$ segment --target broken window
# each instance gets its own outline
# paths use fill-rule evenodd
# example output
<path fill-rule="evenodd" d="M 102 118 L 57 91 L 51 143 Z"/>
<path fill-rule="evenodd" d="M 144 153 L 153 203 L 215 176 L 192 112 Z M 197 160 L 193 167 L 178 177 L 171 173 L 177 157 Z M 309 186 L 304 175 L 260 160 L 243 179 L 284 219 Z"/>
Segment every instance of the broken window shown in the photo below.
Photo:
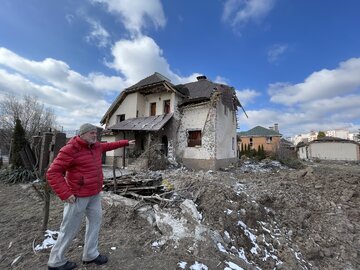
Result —
<path fill-rule="evenodd" d="M 201 130 L 190 130 L 192 131 L 188 131 L 188 147 L 202 146 L 201 145 Z"/>
<path fill-rule="evenodd" d="M 170 100 L 165 100 L 164 103 L 164 114 L 166 114 L 170 113 Z"/>
<path fill-rule="evenodd" d="M 155 116 L 156 114 L 156 102 L 152 103 L 150 105 L 150 116 Z"/>
<path fill-rule="evenodd" d="M 266 143 L 270 144 L 271 142 L 272 144 L 272 137 L 267 137 L 266 139 Z"/>
<path fill-rule="evenodd" d="M 119 114 L 121 115 L 116 115 L 116 123 L 117 123 L 121 122 L 125 120 L 125 114 Z"/>

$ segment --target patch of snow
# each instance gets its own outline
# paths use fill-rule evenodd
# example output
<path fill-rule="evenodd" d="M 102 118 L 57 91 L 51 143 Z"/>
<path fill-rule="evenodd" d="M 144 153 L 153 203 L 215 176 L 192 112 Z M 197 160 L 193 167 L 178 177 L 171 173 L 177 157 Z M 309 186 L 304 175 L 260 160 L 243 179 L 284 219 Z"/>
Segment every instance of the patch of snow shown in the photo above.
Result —
<path fill-rule="evenodd" d="M 190 270 L 208 270 L 208 267 L 205 265 L 201 263 L 199 263 L 196 261 L 194 262 L 196 263 L 190 266 Z"/>
<path fill-rule="evenodd" d="M 227 209 L 223 212 L 226 213 L 228 215 L 230 215 L 233 211 L 234 210 L 228 209 Z"/>
<path fill-rule="evenodd" d="M 217 246 L 220 251 L 224 253 L 228 253 L 225 248 L 221 243 L 217 243 Z"/>
<path fill-rule="evenodd" d="M 116 250 L 118 248 L 114 247 L 111 247 L 111 250 Z"/>
<path fill-rule="evenodd" d="M 183 212 L 185 212 L 189 214 L 197 221 L 199 221 L 203 218 L 202 217 L 201 213 L 199 213 L 196 207 L 198 206 L 191 200 L 187 199 L 180 205 L 181 210 L 182 208 Z"/>
<path fill-rule="evenodd" d="M 254 246 L 251 250 L 250 250 L 252 254 L 258 254 L 257 251 L 257 250 L 259 247 L 257 243 L 256 242 L 256 237 L 250 230 L 247 226 L 246 224 L 239 220 L 237 225 L 240 225 L 242 228 L 245 234 L 250 240 Z"/>
<path fill-rule="evenodd" d="M 36 251 L 38 251 L 50 248 L 54 246 L 57 240 L 57 239 L 59 232 L 56 231 L 46 230 L 44 237 L 45 236 L 44 242 L 43 240 L 42 244 L 38 244 L 35 248 Z"/>
<path fill-rule="evenodd" d="M 184 262 L 182 261 L 177 264 L 181 269 L 185 269 L 185 268 L 187 264 L 187 262 Z"/>
<path fill-rule="evenodd" d="M 163 240 L 153 242 L 151 246 L 155 248 L 158 248 L 162 246 L 166 243 L 166 241 L 162 239 Z"/>
<path fill-rule="evenodd" d="M 237 250 L 239 258 L 243 260 L 248 263 L 249 263 L 248 259 L 246 257 L 244 248 L 240 247 L 242 248 L 240 248 Z M 234 248 L 236 249 L 235 246 Z"/>
<path fill-rule="evenodd" d="M 225 262 L 228 266 L 229 267 L 225 267 L 224 270 L 245 270 L 236 264 L 232 262 L 225 261 Z"/>
<path fill-rule="evenodd" d="M 22 254 L 20 255 L 14 259 L 12 263 L 11 262 L 11 266 L 13 266 L 19 261 L 22 256 Z"/>

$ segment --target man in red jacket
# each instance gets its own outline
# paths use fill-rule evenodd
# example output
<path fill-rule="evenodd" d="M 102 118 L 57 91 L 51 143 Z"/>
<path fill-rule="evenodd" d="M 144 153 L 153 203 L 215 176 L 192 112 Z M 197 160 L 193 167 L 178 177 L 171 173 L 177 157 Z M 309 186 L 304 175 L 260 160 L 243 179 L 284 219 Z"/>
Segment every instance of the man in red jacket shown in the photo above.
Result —
<path fill-rule="evenodd" d="M 102 153 L 122 147 L 135 144 L 135 140 L 122 140 L 110 143 L 101 143 L 97 142 L 97 127 L 87 123 L 81 125 L 78 136 L 73 137 L 61 150 L 52 163 L 46 174 L 48 183 L 61 200 L 65 201 L 63 217 L 57 241 L 51 251 L 48 263 L 48 269 L 57 270 L 70 270 L 77 267 L 76 263 L 69 261 L 65 258 L 65 253 L 79 229 L 84 216 L 86 216 L 86 228 L 85 241 L 82 258 L 84 264 L 94 263 L 98 265 L 105 264 L 108 260 L 106 256 L 99 253 L 98 248 L 98 238 L 102 216 L 101 200 L 100 193 L 103 184 L 102 159 Z"/>

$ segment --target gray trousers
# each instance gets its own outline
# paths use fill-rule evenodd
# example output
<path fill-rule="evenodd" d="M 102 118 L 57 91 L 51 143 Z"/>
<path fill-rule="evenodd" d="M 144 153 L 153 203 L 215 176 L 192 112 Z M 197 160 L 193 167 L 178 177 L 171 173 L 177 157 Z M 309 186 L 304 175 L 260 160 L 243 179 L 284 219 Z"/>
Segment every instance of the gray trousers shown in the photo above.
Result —
<path fill-rule="evenodd" d="M 78 232 L 84 215 L 86 216 L 86 227 L 85 240 L 82 258 L 83 261 L 90 261 L 94 259 L 99 255 L 98 248 L 98 237 L 101 224 L 102 216 L 101 198 L 100 194 L 88 197 L 77 197 L 76 202 L 72 204 L 66 202 L 64 206 L 63 219 L 60 228 L 60 230 L 57 241 L 51 251 L 48 263 L 48 266 L 53 267 L 58 267 L 66 263 L 65 253 L 71 244 L 72 241 Z"/>

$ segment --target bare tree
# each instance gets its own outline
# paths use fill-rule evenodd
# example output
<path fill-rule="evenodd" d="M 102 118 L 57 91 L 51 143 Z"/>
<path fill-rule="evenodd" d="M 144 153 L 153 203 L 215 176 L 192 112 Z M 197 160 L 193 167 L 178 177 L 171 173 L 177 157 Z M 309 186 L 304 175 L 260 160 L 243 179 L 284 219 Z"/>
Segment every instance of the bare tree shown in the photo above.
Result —
<path fill-rule="evenodd" d="M 48 129 L 55 126 L 56 118 L 52 109 L 46 108 L 43 104 L 39 102 L 36 96 L 25 95 L 21 98 L 16 97 L 13 95 L 7 95 L 4 99 L 0 101 L 0 144 L 4 147 L 3 151 L 7 152 L 9 149 L 11 138 L 11 133 L 15 126 L 16 119 L 20 120 L 25 131 L 26 137 L 29 140 L 35 135 Z"/>

